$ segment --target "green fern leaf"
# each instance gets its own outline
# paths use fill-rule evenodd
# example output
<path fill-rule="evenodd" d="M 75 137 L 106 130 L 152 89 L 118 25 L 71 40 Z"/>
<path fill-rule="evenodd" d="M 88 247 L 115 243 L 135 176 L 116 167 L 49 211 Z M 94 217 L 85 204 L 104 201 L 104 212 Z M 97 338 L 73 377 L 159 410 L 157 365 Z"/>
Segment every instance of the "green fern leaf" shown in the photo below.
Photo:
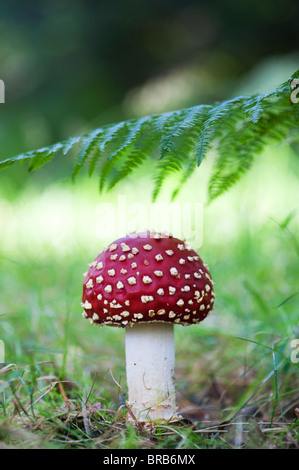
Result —
<path fill-rule="evenodd" d="M 77 144 L 82 142 L 84 138 L 84 136 L 75 136 L 77 137 L 73 137 L 67 140 L 63 143 L 63 147 L 62 149 L 63 155 L 65 155 Z"/>
<path fill-rule="evenodd" d="M 159 159 L 154 161 L 154 184 L 153 197 L 156 199 L 167 177 L 175 173 L 180 174 L 179 183 L 171 195 L 175 198 L 181 187 L 193 173 L 196 167 L 200 165 L 212 146 L 218 154 L 209 183 L 209 194 L 211 199 L 216 197 L 236 183 L 251 166 L 256 155 L 260 153 L 266 145 L 272 142 L 293 142 L 298 140 L 299 128 L 299 105 L 290 101 L 291 88 L 289 79 L 272 92 L 247 96 L 241 96 L 213 105 L 201 105 L 186 109 L 125 121 L 94 130 L 82 136 L 73 137 L 62 142 L 0 161 L 0 169 L 5 168 L 17 162 L 28 162 L 30 171 L 40 168 L 59 154 L 66 155 L 79 146 L 77 158 L 73 173 L 74 178 L 86 166 L 91 176 L 99 164 L 100 170 L 100 189 L 106 184 L 109 190 L 118 182 L 127 177 L 148 158 L 160 153 Z M 299 77 L 299 70 L 292 77 Z"/>
<path fill-rule="evenodd" d="M 147 134 L 141 136 L 135 147 L 133 151 L 128 154 L 125 158 L 121 160 L 121 166 L 115 167 L 113 173 L 110 178 L 108 185 L 108 190 L 110 190 L 118 183 L 122 180 L 126 178 L 135 170 L 139 167 L 149 158 L 154 154 L 156 146 L 156 141 L 152 137 L 151 133 L 148 132 Z"/>
<path fill-rule="evenodd" d="M 134 150 L 140 135 L 145 130 L 147 126 L 150 121 L 150 117 L 146 117 L 139 119 L 128 127 L 128 131 L 121 145 L 116 148 L 113 152 L 108 155 L 108 157 L 102 166 L 100 176 L 100 190 L 102 190 L 109 174 L 111 170 L 116 164 L 117 160 L 124 158 L 127 155 Z"/>
<path fill-rule="evenodd" d="M 84 139 L 79 153 L 77 159 L 77 163 L 74 169 L 73 174 L 73 179 L 75 179 L 78 174 L 83 167 L 88 158 L 91 156 L 96 149 L 96 145 L 101 136 L 104 130 L 100 129 L 96 129 L 87 135 Z"/>

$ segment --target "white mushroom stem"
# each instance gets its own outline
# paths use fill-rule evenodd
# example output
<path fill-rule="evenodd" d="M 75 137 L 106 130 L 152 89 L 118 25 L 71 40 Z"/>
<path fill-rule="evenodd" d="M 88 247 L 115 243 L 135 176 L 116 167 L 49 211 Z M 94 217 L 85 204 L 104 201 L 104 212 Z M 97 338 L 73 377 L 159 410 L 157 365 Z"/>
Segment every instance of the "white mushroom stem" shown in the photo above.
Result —
<path fill-rule="evenodd" d="M 139 422 L 162 421 L 176 421 L 180 418 L 177 413 L 174 378 L 175 354 L 173 323 L 156 323 L 140 323 L 126 329 L 126 363 L 129 406 L 134 416 Z M 132 415 L 127 417 L 132 421 Z"/>

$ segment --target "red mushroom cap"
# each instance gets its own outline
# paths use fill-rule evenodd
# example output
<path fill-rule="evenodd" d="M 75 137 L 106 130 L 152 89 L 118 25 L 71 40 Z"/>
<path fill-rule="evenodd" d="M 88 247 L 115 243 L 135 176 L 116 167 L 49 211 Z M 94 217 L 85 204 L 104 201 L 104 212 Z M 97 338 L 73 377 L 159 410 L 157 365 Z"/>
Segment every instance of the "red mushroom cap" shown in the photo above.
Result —
<path fill-rule="evenodd" d="M 131 234 L 117 240 L 111 244 L 92 262 L 84 280 L 83 287 L 82 305 L 84 309 L 83 316 L 96 323 L 117 326 L 125 326 L 139 322 L 171 322 L 184 325 L 189 325 L 202 321 L 213 308 L 214 301 L 213 282 L 207 267 L 195 251 L 183 241 L 170 235 L 149 232 Z"/>

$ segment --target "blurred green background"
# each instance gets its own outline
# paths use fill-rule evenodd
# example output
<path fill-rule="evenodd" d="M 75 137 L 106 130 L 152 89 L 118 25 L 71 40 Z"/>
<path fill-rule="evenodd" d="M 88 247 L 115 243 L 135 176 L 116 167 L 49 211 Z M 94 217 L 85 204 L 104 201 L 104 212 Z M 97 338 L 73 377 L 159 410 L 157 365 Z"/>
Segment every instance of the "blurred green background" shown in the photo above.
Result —
<path fill-rule="evenodd" d="M 114 121 L 228 98 L 240 93 L 254 93 L 269 89 L 281 82 L 296 69 L 298 62 L 298 6 L 289 0 L 267 1 L 223 2 L 216 0 L 210 2 L 194 1 L 131 1 L 127 3 L 119 1 L 68 1 L 62 0 L 23 2 L 13 0 L 1 4 L 0 33 L 0 51 L 1 77 L 6 85 L 6 106 L 1 106 L 1 158 L 55 142 Z"/>
<path fill-rule="evenodd" d="M 284 81 L 298 68 L 299 58 L 298 6 L 289 1 L 157 1 L 53 1 L 22 2 L 13 0 L 2 4 L 0 22 L 0 77 L 6 85 L 6 103 L 0 105 L 0 159 L 50 144 L 112 122 L 229 98 L 238 95 L 267 91 Z M 177 384 L 192 403 L 197 403 L 197 394 L 209 384 L 212 376 L 229 388 L 227 406 L 238 407 L 270 373 L 270 388 L 259 396 L 259 408 L 276 412 L 275 392 L 284 393 L 279 413 L 289 411 L 298 399 L 298 370 L 288 363 L 283 363 L 283 372 L 273 385 L 271 381 L 277 365 L 269 348 L 281 348 L 285 357 L 291 356 L 290 340 L 299 336 L 298 322 L 299 276 L 298 152 L 288 145 L 268 149 L 258 157 L 252 170 L 231 190 L 210 205 L 206 205 L 206 186 L 213 152 L 208 157 L 183 189 L 176 203 L 203 203 L 203 244 L 199 233 L 193 243 L 209 266 L 216 285 L 215 311 L 202 325 L 176 329 L 178 363 L 177 368 Z M 115 400 L 119 392 L 109 370 L 124 382 L 124 331 L 112 328 L 98 329 L 82 319 L 80 306 L 83 272 L 104 245 L 113 240 L 101 238 L 101 221 L 98 216 L 100 202 L 108 202 L 117 208 L 118 194 L 125 195 L 130 202 L 140 201 L 150 210 L 152 185 L 150 163 L 110 193 L 99 195 L 96 177 L 80 176 L 74 186 L 70 176 L 75 161 L 68 157 L 56 159 L 37 172 L 28 174 L 24 165 L 10 167 L 0 174 L 0 336 L 5 342 L 6 362 L 13 362 L 24 368 L 24 376 L 36 394 L 41 390 L 34 380 L 46 365 L 39 365 L 32 376 L 32 363 L 53 360 L 57 374 L 66 374 L 88 391 L 95 373 L 98 381 L 98 394 Z M 166 184 L 158 201 L 169 203 L 170 192 Z M 242 377 L 242 387 L 233 392 L 229 387 Z"/>

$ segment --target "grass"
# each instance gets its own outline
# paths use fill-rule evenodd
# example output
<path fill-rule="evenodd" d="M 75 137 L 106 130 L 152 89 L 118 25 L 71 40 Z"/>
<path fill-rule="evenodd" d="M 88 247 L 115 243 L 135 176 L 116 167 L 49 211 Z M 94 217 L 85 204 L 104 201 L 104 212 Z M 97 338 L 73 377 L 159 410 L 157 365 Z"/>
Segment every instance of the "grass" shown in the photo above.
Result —
<path fill-rule="evenodd" d="M 216 303 L 214 313 L 199 326 L 176 327 L 176 376 L 178 405 L 184 418 L 179 425 L 170 424 L 148 429 L 127 423 L 124 345 L 124 331 L 116 328 L 99 328 L 82 319 L 80 305 L 83 271 L 107 240 L 98 240 L 99 228 L 91 227 L 93 215 L 98 211 L 99 196 L 88 180 L 82 178 L 80 186 L 71 186 L 65 181 L 50 184 L 44 189 L 36 178 L 17 191 L 9 173 L 3 178 L 0 193 L 0 336 L 5 346 L 5 363 L 0 371 L 0 448 L 187 449 L 222 448 L 299 448 L 299 365 L 291 361 L 291 340 L 299 337 L 298 306 L 299 255 L 298 162 L 290 150 L 268 151 L 240 184 L 232 191 L 204 209 L 204 244 L 199 250 L 204 260 L 208 262 L 216 285 Z M 132 188 L 132 181 L 122 188 L 130 197 L 143 199 L 149 205 L 143 179 Z M 182 193 L 181 202 L 192 199 L 198 182 L 194 179 Z M 107 203 L 115 204 L 116 194 L 102 196 Z"/>

